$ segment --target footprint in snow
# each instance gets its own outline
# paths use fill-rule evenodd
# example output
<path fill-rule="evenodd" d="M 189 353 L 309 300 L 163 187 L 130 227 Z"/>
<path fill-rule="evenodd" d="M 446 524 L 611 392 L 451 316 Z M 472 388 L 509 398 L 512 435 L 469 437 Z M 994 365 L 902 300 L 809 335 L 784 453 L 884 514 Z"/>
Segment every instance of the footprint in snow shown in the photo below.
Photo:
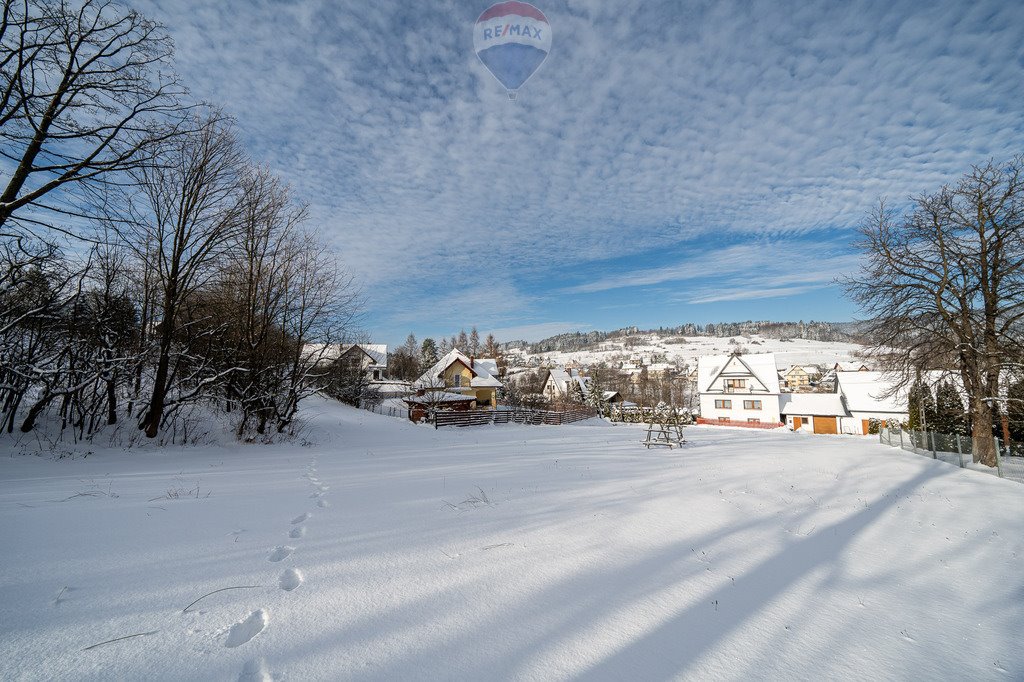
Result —
<path fill-rule="evenodd" d="M 322 508 L 326 508 L 330 506 L 330 504 L 326 499 L 320 498 L 317 502 L 317 507 Z"/>
<path fill-rule="evenodd" d="M 301 523 L 307 520 L 311 517 L 311 514 L 307 512 L 300 515 L 296 517 L 291 520 L 291 524 L 294 525 Z"/>
<path fill-rule="evenodd" d="M 275 547 L 268 557 L 268 561 L 273 562 L 279 562 L 291 555 L 294 551 L 295 548 L 287 545 L 283 545 Z"/>
<path fill-rule="evenodd" d="M 306 530 L 304 526 L 299 526 L 292 528 L 288 534 L 288 538 L 296 539 L 304 537 Z"/>
<path fill-rule="evenodd" d="M 238 678 L 239 682 L 272 682 L 274 678 L 268 669 L 264 659 L 251 659 L 244 665 L 241 673 Z"/>
<path fill-rule="evenodd" d="M 266 609 L 259 609 L 251 614 L 245 619 L 231 626 L 228 632 L 228 636 L 225 642 L 225 647 L 234 648 L 242 645 L 248 642 L 263 631 L 267 627 L 269 620 L 269 615 Z"/>
<path fill-rule="evenodd" d="M 312 493 L 308 496 L 312 499 L 315 499 L 320 497 L 325 494 L 324 493 L 319 491 L 316 491 Z"/>
<path fill-rule="evenodd" d="M 317 484 L 316 487 L 320 492 L 325 492 L 329 490 L 330 490 L 330 486 L 323 484 Z"/>
<path fill-rule="evenodd" d="M 293 568 L 289 568 L 280 575 L 279 582 L 280 589 L 287 591 L 292 591 L 299 587 L 304 581 L 304 577 L 298 569 Z"/>

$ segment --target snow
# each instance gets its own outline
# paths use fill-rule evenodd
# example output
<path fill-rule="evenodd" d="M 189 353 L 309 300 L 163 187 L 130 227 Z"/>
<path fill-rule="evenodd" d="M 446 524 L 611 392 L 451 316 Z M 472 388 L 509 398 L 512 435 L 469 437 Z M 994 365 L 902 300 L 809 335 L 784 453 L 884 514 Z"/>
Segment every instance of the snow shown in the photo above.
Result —
<path fill-rule="evenodd" d="M 906 413 L 908 402 L 907 392 L 905 388 L 893 391 L 896 385 L 891 377 L 882 372 L 872 371 L 844 372 L 836 372 L 838 391 L 844 395 L 848 409 L 854 412 L 883 412 Z"/>
<path fill-rule="evenodd" d="M 651 453 L 640 446 L 644 427 L 591 420 L 568 426 L 503 425 L 439 430 L 322 401 L 312 401 L 302 442 L 286 445 L 94 452 L 86 457 L 0 456 L 3 570 L 0 574 L 0 679 L 404 679 L 984 679 L 1024 679 L 1021 586 L 1024 486 L 877 444 L 876 439 L 713 427 L 689 427 L 684 449 Z"/>
<path fill-rule="evenodd" d="M 696 367 L 698 359 L 703 356 L 729 354 L 742 344 L 748 353 L 774 353 L 779 367 L 786 368 L 795 365 L 825 365 L 830 367 L 839 361 L 852 361 L 865 350 L 860 344 L 841 342 L 828 342 L 800 339 L 784 341 L 758 335 L 729 337 L 707 337 L 701 336 L 685 337 L 685 343 L 676 341 L 680 337 L 676 335 L 662 337 L 657 334 L 644 334 L 649 343 L 626 346 L 623 342 L 608 341 L 600 343 L 596 349 L 579 351 L 558 351 L 524 355 L 524 359 L 552 366 L 564 366 L 570 362 L 577 362 L 585 366 L 604 362 L 612 366 L 619 362 L 628 362 L 634 358 L 642 359 L 648 365 L 652 364 L 654 355 L 664 356 L 671 362 Z"/>

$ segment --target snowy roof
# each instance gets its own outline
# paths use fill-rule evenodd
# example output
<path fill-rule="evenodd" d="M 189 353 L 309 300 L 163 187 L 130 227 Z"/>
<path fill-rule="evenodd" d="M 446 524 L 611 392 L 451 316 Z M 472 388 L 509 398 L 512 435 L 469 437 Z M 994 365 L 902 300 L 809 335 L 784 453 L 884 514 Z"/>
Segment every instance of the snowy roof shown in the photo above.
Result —
<path fill-rule="evenodd" d="M 837 391 L 844 396 L 849 411 L 870 412 L 884 412 L 905 413 L 908 409 L 908 396 L 905 388 L 898 389 L 893 396 L 884 397 L 891 392 L 896 383 L 892 377 L 877 371 L 863 371 L 847 372 L 841 371 L 836 373 L 837 381 Z"/>
<path fill-rule="evenodd" d="M 745 374 L 754 376 L 766 388 L 768 393 L 779 393 L 779 380 L 774 353 L 763 353 L 738 356 L 730 355 L 706 355 L 698 358 L 698 391 L 706 392 L 723 371 L 733 358 L 739 362 L 733 367 L 738 367 L 740 372 L 737 376 Z M 732 366 L 728 374 L 732 375 L 735 370 Z"/>
<path fill-rule="evenodd" d="M 819 374 L 822 372 L 821 368 L 815 365 L 792 365 L 786 372 L 787 375 L 798 370 L 810 375 Z"/>
<path fill-rule="evenodd" d="M 783 393 L 780 397 L 780 413 L 786 415 L 835 416 L 847 416 L 847 412 L 839 394 L 835 393 Z"/>
<path fill-rule="evenodd" d="M 455 393 L 446 391 L 428 391 L 421 395 L 417 395 L 409 396 L 403 399 L 406 403 L 425 404 L 455 403 L 458 402 L 469 402 L 475 400 L 475 396 Z"/>
<path fill-rule="evenodd" d="M 865 363 L 853 361 L 842 361 L 835 363 L 834 369 L 837 371 L 851 371 L 849 372 L 861 371 L 863 367 L 866 372 L 869 368 Z"/>
<path fill-rule="evenodd" d="M 496 377 L 498 372 L 496 360 L 491 358 L 471 358 L 457 349 L 453 349 L 430 368 L 414 383 L 418 386 L 434 386 L 445 370 L 456 362 L 460 362 L 471 370 L 472 375 L 470 386 L 476 388 L 493 387 L 497 388 L 504 386 Z"/>
<path fill-rule="evenodd" d="M 387 366 L 387 344 L 344 344 L 340 346 L 340 354 L 343 355 L 351 350 L 352 348 L 357 347 L 372 359 L 374 364 L 384 367 Z"/>
<path fill-rule="evenodd" d="M 578 384 L 585 394 L 589 389 L 590 378 L 581 376 L 577 370 L 573 369 L 566 370 L 558 368 L 548 370 L 550 379 L 554 384 L 557 392 L 561 394 L 567 393 L 570 382 Z"/>

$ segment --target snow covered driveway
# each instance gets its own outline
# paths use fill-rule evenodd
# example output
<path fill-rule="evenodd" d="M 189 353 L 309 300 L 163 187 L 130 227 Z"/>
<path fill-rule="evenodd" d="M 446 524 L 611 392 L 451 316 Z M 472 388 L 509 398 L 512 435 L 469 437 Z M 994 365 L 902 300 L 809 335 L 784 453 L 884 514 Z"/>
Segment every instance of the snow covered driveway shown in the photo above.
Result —
<path fill-rule="evenodd" d="M 857 439 L 707 427 L 690 427 L 683 451 L 646 451 L 636 426 L 587 422 L 563 427 L 498 426 L 436 430 L 320 401 L 312 405 L 311 447 L 240 446 L 130 453 L 106 451 L 75 460 L 0 456 L 0 678 L 7 679 L 705 679 L 1024 679 L 1024 486 Z"/>

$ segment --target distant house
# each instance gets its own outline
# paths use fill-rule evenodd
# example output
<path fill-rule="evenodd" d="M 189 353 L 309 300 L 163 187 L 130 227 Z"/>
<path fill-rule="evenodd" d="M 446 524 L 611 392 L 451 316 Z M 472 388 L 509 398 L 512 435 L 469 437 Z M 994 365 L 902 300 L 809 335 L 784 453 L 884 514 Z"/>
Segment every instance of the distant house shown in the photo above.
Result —
<path fill-rule="evenodd" d="M 840 394 L 836 393 L 783 393 L 780 399 L 780 412 L 785 423 L 793 430 L 806 430 L 818 434 L 839 434 L 845 418 L 849 416 Z"/>
<path fill-rule="evenodd" d="M 589 378 L 581 375 L 578 369 L 572 368 L 562 369 L 555 368 L 547 370 L 545 375 L 542 392 L 549 401 L 566 400 L 573 384 L 578 384 L 584 397 L 589 393 Z"/>
<path fill-rule="evenodd" d="M 822 369 L 816 365 L 794 365 L 787 370 L 784 376 L 787 387 L 793 390 L 798 390 L 817 382 L 822 376 Z"/>
<path fill-rule="evenodd" d="M 498 372 L 496 359 L 490 358 L 477 358 L 466 355 L 457 349 L 453 349 L 430 368 L 413 384 L 418 391 L 443 389 L 450 393 L 471 397 L 475 407 L 493 408 L 497 406 L 496 391 L 504 385 L 497 377 Z"/>
<path fill-rule="evenodd" d="M 339 347 L 337 358 L 338 362 L 345 364 L 352 368 L 360 368 L 364 373 L 367 381 L 382 381 L 386 378 L 387 364 L 387 344 L 344 344 Z"/>
<path fill-rule="evenodd" d="M 870 419 L 874 419 L 884 423 L 898 423 L 906 421 L 909 417 L 909 404 L 907 391 L 896 384 L 894 380 L 883 372 L 873 371 L 857 371 L 847 372 L 841 371 L 836 373 L 836 392 L 842 396 L 848 416 L 842 422 L 841 433 L 868 435 Z"/>
<path fill-rule="evenodd" d="M 739 425 L 781 424 L 779 382 L 774 353 L 763 354 L 701 356 L 698 361 L 698 388 L 700 395 L 701 423 L 717 423 Z"/>

